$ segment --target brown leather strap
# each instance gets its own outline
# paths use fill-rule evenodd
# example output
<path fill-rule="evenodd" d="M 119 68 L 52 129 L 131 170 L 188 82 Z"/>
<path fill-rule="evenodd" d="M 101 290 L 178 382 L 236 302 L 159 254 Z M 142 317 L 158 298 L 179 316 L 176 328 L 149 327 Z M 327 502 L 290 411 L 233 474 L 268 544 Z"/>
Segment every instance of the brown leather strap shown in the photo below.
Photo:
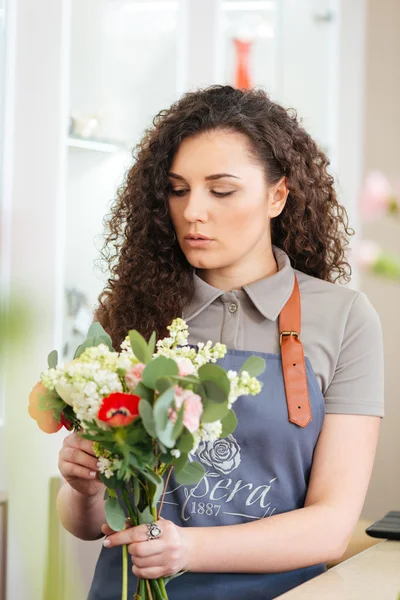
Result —
<path fill-rule="evenodd" d="M 300 340 L 301 316 L 301 304 L 299 288 L 296 276 L 294 278 L 294 286 L 292 294 L 288 301 L 282 310 L 279 317 L 279 326 L 282 364 L 286 395 L 288 409 L 289 421 L 302 427 L 306 427 L 312 420 L 311 407 L 308 391 L 305 360 L 303 346 Z"/>

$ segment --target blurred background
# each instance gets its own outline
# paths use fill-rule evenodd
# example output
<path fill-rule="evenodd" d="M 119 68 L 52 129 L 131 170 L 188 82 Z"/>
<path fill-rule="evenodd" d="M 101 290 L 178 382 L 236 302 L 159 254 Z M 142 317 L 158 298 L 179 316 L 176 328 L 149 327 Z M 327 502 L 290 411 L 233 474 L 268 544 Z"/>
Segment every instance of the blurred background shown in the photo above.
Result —
<path fill-rule="evenodd" d="M 127 168 L 132 164 L 131 151 L 155 114 L 189 90 L 215 83 L 265 87 L 276 101 L 297 110 L 305 126 L 329 156 L 341 201 L 346 207 L 356 235 L 352 241 L 352 287 L 366 292 L 381 317 L 385 337 L 386 407 L 375 466 L 362 518 L 373 521 L 389 510 L 400 510 L 400 407 L 398 385 L 400 278 L 400 163 L 399 159 L 400 51 L 400 0 L 35 0 L 0 0 L 0 311 L 7 312 L 10 298 L 23 307 L 13 320 L 25 323 L 7 338 L 3 319 L 0 350 L 0 600 L 84 599 L 100 543 L 78 542 L 61 530 L 55 515 L 54 500 L 59 483 L 57 461 L 64 433 L 46 437 L 29 418 L 26 408 L 29 391 L 46 365 L 47 353 L 54 347 L 67 360 L 88 330 L 96 300 L 107 275 L 94 266 L 102 243 L 102 221 Z"/>

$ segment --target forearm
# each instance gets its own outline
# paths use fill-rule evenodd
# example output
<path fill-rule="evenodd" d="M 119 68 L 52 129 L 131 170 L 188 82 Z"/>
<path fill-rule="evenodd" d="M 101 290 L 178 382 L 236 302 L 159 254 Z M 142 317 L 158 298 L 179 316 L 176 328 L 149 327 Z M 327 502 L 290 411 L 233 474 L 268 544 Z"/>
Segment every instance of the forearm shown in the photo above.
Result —
<path fill-rule="evenodd" d="M 230 526 L 188 528 L 184 530 L 187 537 L 189 550 L 188 565 L 189 570 L 200 572 L 277 572 L 291 570 L 313 565 L 337 558 L 344 551 L 337 520 L 337 513 L 328 507 L 317 504 L 286 513 L 275 515 L 253 522 Z"/>
<path fill-rule="evenodd" d="M 104 506 L 103 491 L 95 496 L 86 496 L 73 489 L 68 483 L 64 483 L 58 494 L 57 501 L 57 510 L 59 518 L 64 528 L 75 536 L 84 540 L 92 540 L 97 539 L 103 535 L 101 532 L 101 525 L 106 522 Z"/>

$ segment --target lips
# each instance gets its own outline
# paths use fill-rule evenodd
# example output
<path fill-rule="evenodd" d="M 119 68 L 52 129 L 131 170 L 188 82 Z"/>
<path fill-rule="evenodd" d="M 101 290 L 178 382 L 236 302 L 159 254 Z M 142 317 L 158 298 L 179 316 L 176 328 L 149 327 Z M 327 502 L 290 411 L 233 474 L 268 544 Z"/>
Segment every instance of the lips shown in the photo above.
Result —
<path fill-rule="evenodd" d="M 201 234 L 190 234 L 186 236 L 185 235 L 185 239 L 190 240 L 204 240 L 209 241 L 212 239 L 208 237 Z"/>

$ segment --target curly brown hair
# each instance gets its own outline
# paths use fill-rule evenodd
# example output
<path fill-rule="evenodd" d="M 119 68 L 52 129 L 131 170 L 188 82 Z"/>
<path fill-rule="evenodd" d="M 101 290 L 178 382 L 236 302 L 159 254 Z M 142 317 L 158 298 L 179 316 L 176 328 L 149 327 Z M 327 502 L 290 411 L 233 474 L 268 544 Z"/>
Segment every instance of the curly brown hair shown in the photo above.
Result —
<path fill-rule="evenodd" d="M 348 238 L 354 232 L 348 228 L 348 218 L 345 208 L 338 203 L 333 178 L 328 172 L 329 160 L 300 124 L 295 111 L 286 109 L 271 100 L 263 89 L 240 90 L 226 85 L 216 85 L 185 94 L 168 109 L 160 111 L 133 152 L 134 163 L 117 192 L 117 197 L 109 215 L 105 219 L 107 233 L 101 253 L 109 271 L 108 283 L 100 295 L 95 317 L 110 334 L 116 349 L 130 329 L 138 329 L 147 339 L 154 329 L 159 338 L 166 334 L 166 326 L 181 313 L 194 294 L 194 269 L 187 260 L 178 243 L 169 213 L 168 195 L 169 191 L 168 173 L 175 154 L 184 139 L 211 130 L 239 132 L 248 137 L 255 159 L 265 168 L 266 180 L 272 184 L 286 177 L 289 194 L 284 210 L 271 223 L 272 243 L 287 252 L 295 269 L 324 280 L 348 282 L 352 271 L 345 255 Z"/>

